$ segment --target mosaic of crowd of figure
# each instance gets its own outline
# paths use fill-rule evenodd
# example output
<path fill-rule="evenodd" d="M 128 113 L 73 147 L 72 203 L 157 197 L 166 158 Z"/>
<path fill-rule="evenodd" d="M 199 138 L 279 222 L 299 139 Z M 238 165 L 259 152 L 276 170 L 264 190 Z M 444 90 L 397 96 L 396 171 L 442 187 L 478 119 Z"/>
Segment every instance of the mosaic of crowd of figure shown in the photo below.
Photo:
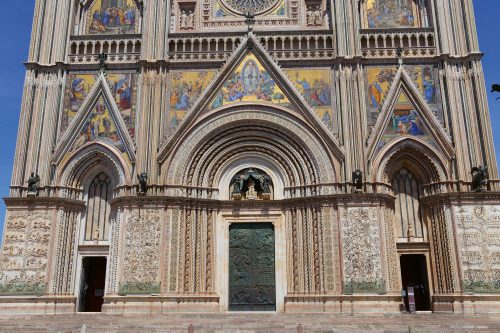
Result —
<path fill-rule="evenodd" d="M 95 0 L 87 11 L 86 24 L 86 34 L 125 34 L 136 33 L 138 30 L 138 20 L 139 14 L 136 6 L 133 0 Z"/>
<path fill-rule="evenodd" d="M 285 107 L 292 107 L 288 98 L 275 80 L 253 54 L 248 54 L 224 83 L 209 106 L 209 110 L 214 110 L 227 105 L 244 102 L 270 103 Z M 312 69 L 295 69 L 285 70 L 287 75 L 299 90 L 308 104 L 313 108 L 318 116 L 329 130 L 334 128 L 334 120 L 332 96 L 333 83 L 331 70 L 327 68 L 314 68 Z M 169 129 L 175 129 L 208 86 L 215 76 L 215 71 L 203 71 L 177 71 L 171 74 L 171 84 L 169 120 Z"/>

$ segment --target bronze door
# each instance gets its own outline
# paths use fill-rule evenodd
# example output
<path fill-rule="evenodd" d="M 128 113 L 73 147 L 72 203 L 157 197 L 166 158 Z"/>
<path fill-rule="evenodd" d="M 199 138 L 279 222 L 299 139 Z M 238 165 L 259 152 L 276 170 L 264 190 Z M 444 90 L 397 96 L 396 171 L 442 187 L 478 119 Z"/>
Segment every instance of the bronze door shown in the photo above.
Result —
<path fill-rule="evenodd" d="M 271 223 L 236 223 L 230 226 L 229 253 L 229 310 L 234 311 L 276 311 L 276 305 L 275 251 L 275 239 L 274 228 Z"/>

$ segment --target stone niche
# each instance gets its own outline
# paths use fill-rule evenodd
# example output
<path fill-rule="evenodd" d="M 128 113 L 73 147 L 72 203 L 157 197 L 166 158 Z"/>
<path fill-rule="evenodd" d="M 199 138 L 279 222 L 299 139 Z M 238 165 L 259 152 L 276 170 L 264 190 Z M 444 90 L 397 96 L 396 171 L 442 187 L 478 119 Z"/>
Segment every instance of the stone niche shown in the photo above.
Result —
<path fill-rule="evenodd" d="M 178 1 L 177 22 L 176 27 L 178 31 L 186 32 L 195 30 L 197 25 L 196 18 L 197 20 L 196 9 L 196 1 L 189 0 L 185 1 L 181 0 L 182 1 Z"/>

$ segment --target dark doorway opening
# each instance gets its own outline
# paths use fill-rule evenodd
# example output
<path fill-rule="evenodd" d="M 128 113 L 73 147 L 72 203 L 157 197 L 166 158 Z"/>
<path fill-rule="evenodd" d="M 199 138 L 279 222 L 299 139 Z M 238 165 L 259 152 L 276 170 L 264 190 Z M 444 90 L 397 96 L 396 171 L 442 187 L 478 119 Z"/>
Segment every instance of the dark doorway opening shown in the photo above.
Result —
<path fill-rule="evenodd" d="M 275 239 L 274 226 L 270 223 L 235 223 L 230 226 L 229 253 L 229 311 L 276 311 L 276 288 L 275 265 Z"/>
<path fill-rule="evenodd" d="M 82 271 L 82 275 L 79 302 L 79 312 L 101 312 L 104 299 L 104 295 L 106 275 L 106 267 L 107 261 L 105 257 L 83 257 Z"/>
<path fill-rule="evenodd" d="M 400 257 L 401 271 L 403 289 L 408 296 L 408 291 L 413 287 L 414 293 L 416 311 L 431 311 L 430 296 L 426 259 L 425 255 L 403 255 Z M 408 297 L 407 295 L 405 298 L 405 304 L 407 311 L 409 308 Z"/>

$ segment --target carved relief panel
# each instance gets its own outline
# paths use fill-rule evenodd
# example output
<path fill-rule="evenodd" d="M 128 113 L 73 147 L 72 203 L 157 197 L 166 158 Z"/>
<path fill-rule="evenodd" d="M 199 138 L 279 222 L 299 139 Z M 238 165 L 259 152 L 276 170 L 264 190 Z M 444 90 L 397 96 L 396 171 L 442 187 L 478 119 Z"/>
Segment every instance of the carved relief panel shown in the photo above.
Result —
<path fill-rule="evenodd" d="M 160 259 L 161 221 L 161 211 L 157 209 L 145 209 L 143 210 L 134 210 L 128 220 L 125 229 L 125 236 L 123 252 L 122 275 L 119 291 L 120 294 L 147 294 L 160 292 L 160 279 L 159 275 Z"/>
<path fill-rule="evenodd" d="M 9 211 L 6 221 L 5 236 L 0 264 L 0 295 L 19 295 L 42 294 L 45 292 L 47 272 L 49 245 L 52 225 L 52 215 L 51 211 L 24 211 Z"/>
<path fill-rule="evenodd" d="M 455 213 L 457 217 L 456 223 L 459 252 L 463 274 L 463 287 L 465 291 L 474 292 L 500 293 L 500 206 L 465 206 L 455 208 Z"/>
<path fill-rule="evenodd" d="M 348 208 L 343 210 L 341 218 L 341 226 L 344 272 L 344 292 L 348 294 L 358 292 L 381 292 L 385 290 L 385 285 L 382 274 L 381 241 L 378 217 L 378 208 Z"/>

